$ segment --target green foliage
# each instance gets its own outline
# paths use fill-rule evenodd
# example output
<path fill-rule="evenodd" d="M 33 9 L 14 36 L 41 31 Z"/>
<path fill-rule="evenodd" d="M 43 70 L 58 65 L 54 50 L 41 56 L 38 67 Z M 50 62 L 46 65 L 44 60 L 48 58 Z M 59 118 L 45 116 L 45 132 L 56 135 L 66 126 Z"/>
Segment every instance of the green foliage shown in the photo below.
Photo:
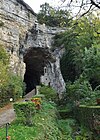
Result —
<path fill-rule="evenodd" d="M 39 23 L 43 24 L 44 23 L 49 26 L 55 27 L 59 26 L 57 27 L 64 27 L 69 25 L 69 20 L 70 22 L 69 16 L 70 18 L 69 12 L 66 10 L 61 10 L 63 9 L 59 10 L 58 10 L 52 7 L 47 3 L 43 4 L 40 6 L 41 9 L 38 15 L 37 16 Z"/>
<path fill-rule="evenodd" d="M 92 140 L 93 138 L 93 135 L 91 131 L 85 127 L 83 126 L 82 126 L 78 129 L 81 130 L 76 133 L 78 134 L 75 134 L 75 140 Z M 96 140 L 98 139 L 93 139 L 95 140 Z"/>
<path fill-rule="evenodd" d="M 4 49 L 2 45 L 0 45 L 0 87 L 1 87 L 7 83 L 9 77 L 8 74 L 8 68 L 9 58 L 8 54 L 7 54 L 5 49 Z"/>
<path fill-rule="evenodd" d="M 66 90 L 69 100 L 74 101 L 79 101 L 83 100 L 87 97 L 91 97 L 90 96 L 92 90 L 90 85 L 88 81 L 86 80 L 84 80 L 81 78 L 77 80 L 72 84 L 68 83 L 66 87 Z"/>
<path fill-rule="evenodd" d="M 75 55 L 74 52 L 73 52 L 70 50 L 69 50 L 65 52 L 62 57 L 60 61 L 61 70 L 63 77 L 65 81 L 65 82 L 70 81 L 74 82 L 73 81 L 76 79 L 77 76 L 78 78 L 81 72 L 81 70 L 82 69 L 78 69 L 79 66 L 81 68 L 81 65 L 78 65 L 78 67 L 76 66 L 74 60 L 73 60 Z M 80 61 L 81 63 L 81 60 Z"/>
<path fill-rule="evenodd" d="M 61 132 L 58 128 L 56 112 L 56 107 L 51 104 L 45 101 L 44 101 L 42 105 L 42 109 L 34 114 L 34 108 L 34 104 L 29 102 L 25 103 L 23 103 L 19 104 L 19 103 L 14 105 L 17 111 L 18 117 L 23 116 L 22 123 L 24 119 L 26 116 L 26 119 L 30 120 L 31 114 L 30 116 L 30 111 L 32 111 L 33 113 L 32 117 L 33 125 L 30 127 L 21 123 L 20 123 L 17 121 L 16 121 L 13 123 L 11 125 L 8 130 L 9 135 L 10 135 L 12 140 L 44 140 L 62 140 L 61 136 Z M 5 128 L 1 128 L 0 131 L 0 139 L 5 138 Z"/>
<path fill-rule="evenodd" d="M 15 75 L 8 75 L 8 73 L 6 73 L 6 75 L 8 79 L 6 80 L 5 78 L 5 83 L 2 82 L 0 86 L 0 105 L 1 107 L 10 102 L 10 98 L 14 99 L 12 100 L 15 101 L 19 98 L 22 97 L 23 94 L 25 90 L 25 85 L 22 81 L 21 78 Z M 4 79 L 4 76 L 3 77 Z"/>
<path fill-rule="evenodd" d="M 34 95 L 33 98 L 39 98 L 44 99 L 46 97 L 42 94 L 36 94 L 38 95 Z"/>
<path fill-rule="evenodd" d="M 86 48 L 90 50 L 91 47 L 94 46 L 99 48 L 100 47 L 99 36 L 97 33 L 99 29 L 100 28 L 96 26 L 96 24 L 97 26 L 100 22 L 99 18 L 95 24 L 95 27 L 94 28 L 94 24 L 95 20 L 90 18 L 84 17 L 77 21 L 73 21 L 72 25 L 70 27 L 66 32 L 58 34 L 54 37 L 54 48 L 59 47 L 63 45 L 65 49 L 65 52 L 61 59 L 60 63 L 61 67 L 61 71 L 65 82 L 70 81 L 74 82 L 78 77 L 79 79 L 80 74 L 84 73 L 83 72 L 84 66 L 83 58 L 84 60 L 85 50 Z M 96 53 L 95 59 L 98 63 L 96 66 L 94 62 L 92 67 L 91 66 L 91 70 L 94 66 L 96 69 L 97 65 L 99 66 L 99 58 Z M 91 64 L 93 59 L 93 58 L 92 58 L 90 62 Z M 93 53 L 92 55 L 91 53 L 91 57 L 93 57 Z M 86 66 L 86 62 L 85 60 L 85 64 Z M 94 35 L 97 34 L 97 36 Z M 89 55 L 88 53 L 87 57 Z M 98 69 L 96 70 L 100 71 Z M 99 71 L 98 73 L 99 76 Z M 98 80 L 100 79 L 99 77 Z M 93 81 L 92 78 L 91 80 Z"/>
<path fill-rule="evenodd" d="M 76 112 L 75 113 L 76 118 L 77 118 L 82 125 L 87 128 L 89 128 L 95 135 L 95 131 L 96 133 L 99 129 L 100 132 L 100 127 L 99 122 L 100 124 L 100 117 L 99 119 L 100 113 L 100 106 L 90 106 L 80 105 L 82 106 L 78 107 Z M 79 114 L 81 115 L 76 115 Z"/>
<path fill-rule="evenodd" d="M 17 121 L 18 123 L 22 123 L 26 125 L 31 126 L 34 124 L 33 118 L 35 114 L 36 110 L 35 109 L 34 103 L 30 102 L 24 102 L 22 103 L 16 103 L 15 102 L 14 107 L 17 117 Z"/>
<path fill-rule="evenodd" d="M 35 140 L 34 137 L 37 133 L 36 134 L 37 129 L 35 127 L 35 129 L 32 127 L 30 127 L 26 125 L 27 126 L 23 125 L 22 125 L 18 123 L 13 123 L 13 124 L 9 126 L 8 131 L 8 135 L 11 136 L 11 140 Z M 6 132 L 5 126 L 4 128 L 0 128 L 0 139 L 2 140 L 6 139 L 6 134 L 5 136 Z"/>
<path fill-rule="evenodd" d="M 82 65 L 81 63 L 83 55 L 82 57 L 82 55 L 83 49 L 82 51 L 80 46 L 81 42 L 80 41 L 80 45 L 78 40 L 79 34 L 79 33 L 75 31 L 73 30 L 75 29 L 70 29 L 72 30 L 69 30 L 64 33 L 63 32 L 63 36 L 59 38 L 57 38 L 55 43 L 60 46 L 62 45 L 60 44 L 63 44 L 65 48 L 65 52 L 62 57 L 60 63 L 61 67 L 61 71 L 65 81 L 68 82 L 66 81 L 71 81 L 73 82 L 76 78 L 77 76 L 78 78 L 82 70 Z M 57 41 L 58 43 L 58 44 L 56 43 Z M 76 58 L 77 55 L 77 60 Z"/>
<path fill-rule="evenodd" d="M 60 132 L 57 125 L 57 121 L 56 110 L 55 106 L 50 103 L 44 101 L 42 105 L 42 108 L 41 113 L 40 111 L 38 115 L 37 112 L 34 118 L 35 124 L 38 128 L 39 134 L 38 132 L 37 140 L 41 140 L 40 139 L 44 140 L 48 139 L 55 140 L 60 140 L 61 136 L 60 138 Z"/>
<path fill-rule="evenodd" d="M 9 67 L 9 56 L 6 51 L 2 45 L 0 45 L 0 107 L 1 107 L 10 102 L 10 98 L 13 98 L 13 102 L 14 101 L 19 98 L 19 97 L 23 95 L 23 93 L 25 90 L 25 85 L 21 79 L 21 78 L 17 76 L 10 72 Z"/>
<path fill-rule="evenodd" d="M 83 72 L 86 76 L 88 80 L 89 80 L 92 85 L 93 89 L 97 87 L 96 86 L 100 85 L 100 48 L 92 47 L 89 49 L 85 49 L 84 56 L 82 62 L 83 60 Z"/>
<path fill-rule="evenodd" d="M 4 85 L 5 85 L 8 80 L 9 76 L 8 75 L 8 66 L 4 65 L 2 61 L 0 61 L 0 87 Z"/>
<path fill-rule="evenodd" d="M 46 95 L 45 96 L 45 98 L 52 101 L 57 100 L 57 95 L 56 91 L 52 88 L 48 86 L 42 86 L 42 88 L 41 86 L 39 90 L 40 94 Z"/>
<path fill-rule="evenodd" d="M 4 24 L 0 19 L 0 27 L 4 26 Z"/>
<path fill-rule="evenodd" d="M 75 124 L 75 121 L 72 119 L 64 119 L 66 120 L 60 119 L 62 120 L 58 120 L 58 126 L 62 133 L 62 140 L 67 140 L 65 139 L 69 140 L 73 140 L 72 137 L 73 131 L 72 126 L 76 125 Z"/>
<path fill-rule="evenodd" d="M 23 83 L 22 79 L 18 76 L 12 74 L 11 76 L 10 74 L 9 80 L 7 86 L 7 87 L 6 91 L 7 89 L 10 95 L 15 101 L 19 98 L 22 97 L 25 91 L 25 83 Z"/>
<path fill-rule="evenodd" d="M 0 61 L 2 61 L 4 65 L 8 65 L 9 63 L 9 55 L 8 54 L 2 45 L 0 45 Z"/>
<path fill-rule="evenodd" d="M 78 79 L 73 83 L 67 83 L 66 88 L 66 93 L 67 91 L 66 95 L 66 99 L 72 104 L 76 106 L 78 106 L 80 104 L 95 105 L 96 105 L 96 99 L 100 97 L 100 91 L 99 89 L 95 90 L 93 90 L 90 84 L 87 80 L 82 77 L 81 77 Z"/>

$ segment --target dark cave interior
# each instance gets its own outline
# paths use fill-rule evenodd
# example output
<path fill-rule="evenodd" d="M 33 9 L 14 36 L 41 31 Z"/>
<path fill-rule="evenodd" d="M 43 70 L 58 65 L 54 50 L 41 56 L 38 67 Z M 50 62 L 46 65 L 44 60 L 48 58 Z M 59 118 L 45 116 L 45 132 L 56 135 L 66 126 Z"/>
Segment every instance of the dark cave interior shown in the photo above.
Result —
<path fill-rule="evenodd" d="M 44 67 L 48 64 L 48 60 L 49 62 L 51 58 L 51 55 L 49 51 L 47 50 L 49 49 L 39 48 L 39 47 L 37 48 L 33 47 L 35 48 L 31 47 L 33 48 L 29 48 L 24 55 L 24 62 L 26 65 L 26 71 L 24 77 L 24 81 L 26 84 L 26 94 L 33 90 L 35 87 L 36 89 L 36 86 L 40 84 L 41 81 L 40 80 L 41 75 L 44 75 Z"/>
<path fill-rule="evenodd" d="M 39 71 L 36 71 L 33 67 L 33 65 L 27 65 L 27 62 L 26 64 L 26 71 L 24 77 L 24 81 L 26 84 L 26 93 L 28 93 L 29 92 L 35 88 L 36 88 L 36 86 L 40 84 L 40 76 L 41 76 Z M 34 69 L 31 69 L 32 68 Z"/>

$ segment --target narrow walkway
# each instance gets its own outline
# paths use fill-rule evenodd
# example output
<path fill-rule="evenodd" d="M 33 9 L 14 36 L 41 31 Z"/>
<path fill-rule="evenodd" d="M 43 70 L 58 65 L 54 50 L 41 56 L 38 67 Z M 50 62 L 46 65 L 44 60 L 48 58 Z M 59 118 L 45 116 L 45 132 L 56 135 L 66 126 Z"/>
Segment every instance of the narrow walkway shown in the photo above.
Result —
<path fill-rule="evenodd" d="M 11 123 L 15 118 L 15 113 L 13 107 L 13 103 L 11 103 L 9 104 L 4 107 L 0 109 L 0 127 L 4 126 L 6 123 Z M 18 102 L 22 102 L 26 100 L 29 100 L 33 95 L 34 97 L 35 91 L 33 90 L 27 94 L 24 98 L 18 101 Z"/>

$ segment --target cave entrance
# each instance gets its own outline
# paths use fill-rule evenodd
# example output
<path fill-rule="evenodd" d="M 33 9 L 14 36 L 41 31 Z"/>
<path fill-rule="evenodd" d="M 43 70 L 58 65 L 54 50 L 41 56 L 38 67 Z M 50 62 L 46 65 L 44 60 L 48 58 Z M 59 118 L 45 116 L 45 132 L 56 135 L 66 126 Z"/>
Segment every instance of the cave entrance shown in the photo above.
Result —
<path fill-rule="evenodd" d="M 45 68 L 50 58 L 51 57 L 49 51 L 48 53 L 48 49 L 40 48 L 29 48 L 26 52 L 24 56 L 24 62 L 26 65 L 26 71 L 24 77 L 24 81 L 26 84 L 26 94 L 31 91 L 35 88 L 36 88 L 37 85 L 40 85 L 41 81 L 41 79 L 40 81 L 42 75 L 44 75 L 44 66 Z"/>

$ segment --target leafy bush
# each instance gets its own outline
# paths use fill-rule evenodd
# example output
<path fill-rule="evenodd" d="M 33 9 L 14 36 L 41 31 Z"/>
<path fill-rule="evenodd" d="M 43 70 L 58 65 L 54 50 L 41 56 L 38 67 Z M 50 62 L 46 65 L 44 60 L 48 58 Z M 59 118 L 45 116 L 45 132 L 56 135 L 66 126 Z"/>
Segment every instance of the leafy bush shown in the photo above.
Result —
<path fill-rule="evenodd" d="M 58 126 L 62 133 L 62 139 L 64 140 L 68 139 L 66 140 L 73 140 L 72 137 L 73 131 L 72 126 L 76 125 L 75 124 L 75 121 L 72 119 L 64 119 L 66 120 L 60 119 L 62 120 L 58 120 Z"/>
<path fill-rule="evenodd" d="M 46 99 L 53 101 L 57 99 L 57 95 L 56 91 L 52 88 L 48 86 L 41 86 L 39 90 L 40 94 L 41 94 L 45 95 Z"/>
<path fill-rule="evenodd" d="M 21 139 L 28 140 L 48 140 L 61 140 L 61 132 L 58 128 L 56 112 L 56 110 L 55 106 L 48 102 L 44 101 L 42 104 L 42 109 L 38 112 L 35 113 L 34 106 L 34 104 L 29 102 L 24 103 L 20 104 L 19 103 L 15 104 L 14 105 L 16 109 L 15 109 L 18 115 L 18 120 L 13 123 L 9 129 L 9 135 L 10 135 L 12 139 L 16 139 L 23 140 Z M 34 123 L 31 125 L 35 125 L 32 127 L 28 127 L 26 124 L 27 121 L 28 118 L 30 121 Z M 5 128 L 0 131 L 0 136 L 2 133 L 2 136 L 0 138 L 4 138 L 2 137 L 6 135 L 3 132 Z M 29 115 L 31 114 L 29 110 L 30 109 L 33 113 L 34 111 L 33 115 Z M 27 124 L 31 124 L 29 122 Z M 21 124 L 23 123 L 25 124 L 25 125 Z M 22 123 L 18 123 L 20 122 L 22 122 Z M 24 128 L 24 132 L 23 130 Z M 22 121 L 21 120 L 22 118 Z M 24 122 L 23 121 L 24 119 Z"/>
<path fill-rule="evenodd" d="M 61 133 L 58 128 L 57 120 L 56 111 L 57 111 L 55 105 L 52 104 L 46 101 L 45 100 L 42 104 L 42 108 L 40 112 L 36 113 L 34 117 L 35 126 L 37 127 L 39 132 L 36 138 L 38 140 L 47 140 L 45 139 L 52 140 L 59 140 L 61 139 L 60 135 L 61 137 Z"/>
<path fill-rule="evenodd" d="M 9 57 L 9 56 L 6 52 L 6 50 L 2 47 L 4 46 L 0 45 L 0 87 L 1 87 L 7 83 L 9 78 L 8 71 Z"/>
<path fill-rule="evenodd" d="M 10 98 L 13 98 L 14 101 L 19 98 L 19 97 L 23 95 L 23 93 L 25 90 L 25 85 L 21 79 L 21 78 L 15 75 L 9 71 L 9 56 L 3 46 L 0 45 L 0 107 L 1 107 L 10 102 Z"/>
<path fill-rule="evenodd" d="M 2 45 L 0 45 L 0 62 L 1 60 L 4 65 L 8 65 L 9 63 L 9 55 L 8 54 Z"/>
<path fill-rule="evenodd" d="M 93 137 L 93 133 L 88 129 L 82 125 L 79 127 L 78 125 L 78 129 L 74 134 L 75 140 L 97 140 L 99 139 L 96 139 L 96 136 L 95 139 Z"/>
<path fill-rule="evenodd" d="M 9 96 L 5 89 L 6 89 L 8 81 L 9 81 L 9 74 L 8 74 L 9 72 L 8 67 L 9 57 L 4 48 L 2 48 L 4 47 L 0 45 L 0 106 L 2 106 L 7 103 L 9 102 L 8 97 Z"/>
<path fill-rule="evenodd" d="M 100 90 L 93 90 L 88 80 L 84 79 L 84 77 L 82 76 L 73 83 L 67 83 L 66 88 L 66 93 L 67 91 L 66 96 L 67 100 L 72 103 L 77 105 L 78 101 L 79 103 L 80 104 L 95 105 L 96 103 L 96 98 L 100 96 Z"/>
<path fill-rule="evenodd" d="M 76 113 L 75 111 L 75 116 L 80 123 L 87 128 L 88 128 L 94 132 L 95 135 L 95 131 L 98 135 L 98 131 L 100 135 L 100 106 L 92 106 L 80 105 L 82 106 L 78 107 Z"/>
<path fill-rule="evenodd" d="M 45 97 L 43 94 L 37 94 L 32 97 L 34 98 L 41 98 L 42 100 L 46 98 Z"/>
<path fill-rule="evenodd" d="M 9 78 L 9 81 L 7 85 L 7 89 L 6 89 L 9 93 L 12 98 L 16 101 L 18 98 L 22 97 L 25 91 L 25 83 L 23 83 L 22 79 L 18 76 L 12 74 Z"/>
<path fill-rule="evenodd" d="M 25 85 L 21 79 L 21 78 L 15 75 L 12 75 L 8 76 L 6 72 L 6 75 L 9 79 L 6 80 L 5 83 L 1 83 L 0 88 L 0 105 L 1 107 L 10 102 L 10 98 L 14 99 L 12 100 L 15 101 L 19 98 L 22 97 L 23 94 L 25 90 Z"/>
<path fill-rule="evenodd" d="M 35 108 L 34 103 L 30 102 L 24 102 L 22 103 L 15 103 L 14 106 L 15 111 L 17 115 L 17 121 L 24 124 L 29 126 L 33 125 L 34 121 L 33 123 L 33 116 L 34 116 L 36 111 Z"/>
<path fill-rule="evenodd" d="M 9 80 L 8 69 L 7 70 L 8 66 L 4 65 L 2 61 L 0 61 L 0 86 L 1 86 L 5 85 L 8 81 Z"/>
<path fill-rule="evenodd" d="M 88 49 L 85 49 L 83 60 L 83 72 L 86 76 L 88 80 L 89 80 L 91 84 L 93 89 L 100 85 L 100 48 L 98 47 L 99 48 L 93 47 L 92 47 Z"/>
<path fill-rule="evenodd" d="M 68 23 L 72 21 L 71 20 L 69 12 L 67 10 L 59 9 L 59 10 L 50 6 L 49 4 L 45 2 L 45 4 L 40 5 L 41 10 L 40 11 L 37 16 L 38 22 L 41 24 L 45 23 L 47 26 L 56 27 L 64 27 L 69 26 L 70 23 Z"/>

